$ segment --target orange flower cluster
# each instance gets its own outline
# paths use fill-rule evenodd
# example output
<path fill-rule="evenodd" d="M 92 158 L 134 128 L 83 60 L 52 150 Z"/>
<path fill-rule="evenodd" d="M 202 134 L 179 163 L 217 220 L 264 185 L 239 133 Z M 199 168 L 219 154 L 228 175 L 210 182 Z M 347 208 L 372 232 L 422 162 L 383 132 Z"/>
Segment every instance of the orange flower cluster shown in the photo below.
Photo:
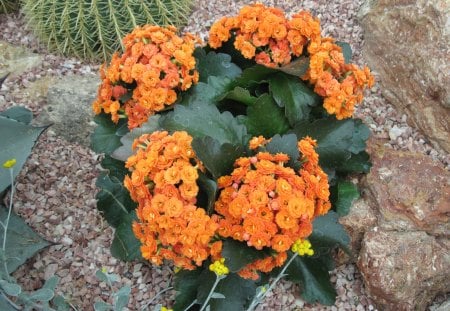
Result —
<path fill-rule="evenodd" d="M 275 67 L 289 63 L 293 56 L 297 57 L 301 55 L 306 44 L 317 37 L 320 37 L 320 24 L 318 20 L 314 18 L 306 11 L 293 15 L 291 19 L 287 19 L 281 9 L 271 7 L 267 7 L 260 3 L 242 7 L 237 17 L 224 17 L 212 25 L 209 35 L 209 45 L 213 48 L 218 48 L 233 36 L 235 36 L 235 40 L 234 44 L 235 48 L 241 52 L 244 57 L 250 59 L 254 58 L 257 63 L 270 67 Z"/>
<path fill-rule="evenodd" d="M 256 271 L 262 271 L 267 272 L 282 264 L 286 258 L 286 252 L 296 240 L 308 237 L 312 231 L 312 222 L 315 216 L 325 214 L 331 207 L 329 200 L 329 188 L 327 176 L 318 165 L 318 155 L 314 149 L 316 142 L 307 136 L 298 142 L 298 148 L 302 155 L 303 166 L 298 173 L 286 165 L 289 160 L 288 155 L 281 153 L 273 155 L 266 152 L 258 152 L 254 157 L 243 157 L 236 160 L 234 170 L 231 175 L 220 177 L 218 181 L 218 186 L 221 190 L 220 195 L 215 204 L 215 211 L 222 217 L 219 221 L 218 235 L 226 238 L 230 237 L 236 240 L 244 241 L 250 246 L 260 250 L 266 247 L 272 248 L 279 255 L 251 263 L 242 272 L 242 276 L 248 276 L 257 277 Z M 267 141 L 263 137 L 252 139 L 253 147 L 263 146 Z"/>
<path fill-rule="evenodd" d="M 133 232 L 142 244 L 141 249 L 142 256 L 155 264 L 160 265 L 164 259 L 173 261 L 176 266 L 191 270 L 198 266 L 212 254 L 217 256 L 221 249 L 221 242 L 210 243 L 218 227 L 217 220 L 208 216 L 204 209 L 196 206 L 196 198 L 199 190 L 196 182 L 198 178 L 198 171 L 203 169 L 191 146 L 192 138 L 185 131 L 176 132 L 170 135 L 165 131 L 158 131 L 151 134 L 145 134 L 134 141 L 133 148 L 138 151 L 126 161 L 126 165 L 131 171 L 131 176 L 125 176 L 124 184 L 130 193 L 132 199 L 138 203 L 137 212 L 138 222 L 133 223 Z"/>
<path fill-rule="evenodd" d="M 293 15 L 291 19 L 286 19 L 283 12 L 279 9 L 265 6 L 259 3 L 240 9 L 238 16 L 222 18 L 212 25 L 209 35 L 209 45 L 213 48 L 219 48 L 225 42 L 235 37 L 234 47 L 246 58 L 250 59 L 254 58 L 256 63 L 271 67 L 275 67 L 288 64 L 292 58 L 302 56 L 306 48 L 310 58 L 310 68 L 303 79 L 309 81 L 314 87 L 315 92 L 324 97 L 324 106 L 329 114 L 335 114 L 338 120 L 352 116 L 355 104 L 362 101 L 364 88 L 373 86 L 374 80 L 367 67 L 361 70 L 355 64 L 345 64 L 341 47 L 334 43 L 334 39 L 321 37 L 320 23 L 318 19 L 311 16 L 309 12 L 303 11 Z"/>
<path fill-rule="evenodd" d="M 363 92 L 366 87 L 372 87 L 374 83 L 374 79 L 368 67 L 361 69 L 357 66 L 353 64 L 346 64 L 340 47 L 336 44 L 332 38 L 322 38 L 316 42 L 312 42 L 308 47 L 308 51 L 310 55 L 310 67 L 303 79 L 307 80 L 315 86 L 314 91 L 318 94 L 324 97 L 324 107 L 329 114 L 335 114 L 338 120 L 353 116 L 354 106 L 362 101 L 363 97 Z"/>
<path fill-rule="evenodd" d="M 102 66 L 100 71 L 102 83 L 98 91 L 98 96 L 93 105 L 93 109 L 96 114 L 103 112 L 111 114 L 111 119 L 117 123 L 120 118 L 128 117 L 128 125 L 130 129 L 137 127 L 147 121 L 148 117 L 174 103 L 177 98 L 177 91 L 183 91 L 189 89 L 194 84 L 198 82 L 198 73 L 195 69 L 195 60 L 193 53 L 197 39 L 189 33 L 180 38 L 176 33 L 177 29 L 173 26 L 163 27 L 147 25 L 142 27 L 138 27 L 123 39 L 125 51 L 120 57 L 116 52 L 112 58 L 109 67 Z"/>

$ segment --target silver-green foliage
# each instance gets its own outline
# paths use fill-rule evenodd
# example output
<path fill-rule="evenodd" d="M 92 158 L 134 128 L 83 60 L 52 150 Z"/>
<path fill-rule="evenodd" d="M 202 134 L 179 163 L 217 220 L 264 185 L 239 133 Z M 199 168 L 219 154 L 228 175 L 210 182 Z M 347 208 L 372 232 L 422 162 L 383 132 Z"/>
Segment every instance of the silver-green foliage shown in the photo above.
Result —
<path fill-rule="evenodd" d="M 113 53 L 121 48 L 121 41 L 124 36 L 137 26 L 148 24 L 181 26 L 186 22 L 191 6 L 191 0 L 77 0 L 23 0 L 23 9 L 27 21 L 40 40 L 46 43 L 48 47 L 67 55 L 73 55 L 87 59 L 108 60 Z"/>

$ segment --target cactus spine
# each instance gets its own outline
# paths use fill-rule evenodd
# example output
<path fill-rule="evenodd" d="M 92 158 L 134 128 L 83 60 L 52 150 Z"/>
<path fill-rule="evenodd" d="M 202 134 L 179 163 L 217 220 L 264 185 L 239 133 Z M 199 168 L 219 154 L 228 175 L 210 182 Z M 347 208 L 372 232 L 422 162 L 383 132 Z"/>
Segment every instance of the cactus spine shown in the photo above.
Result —
<path fill-rule="evenodd" d="M 14 0 L 0 0 L 0 13 L 8 13 L 17 10 L 19 6 L 18 3 L 20 1 Z"/>
<path fill-rule="evenodd" d="M 40 41 L 46 43 L 49 48 L 67 55 L 74 55 L 81 58 L 107 61 L 113 53 L 121 48 L 121 39 L 136 26 L 148 24 L 180 26 L 185 23 L 190 10 L 191 0 L 56 0 L 23 0 L 23 10 L 28 24 L 35 32 Z"/>

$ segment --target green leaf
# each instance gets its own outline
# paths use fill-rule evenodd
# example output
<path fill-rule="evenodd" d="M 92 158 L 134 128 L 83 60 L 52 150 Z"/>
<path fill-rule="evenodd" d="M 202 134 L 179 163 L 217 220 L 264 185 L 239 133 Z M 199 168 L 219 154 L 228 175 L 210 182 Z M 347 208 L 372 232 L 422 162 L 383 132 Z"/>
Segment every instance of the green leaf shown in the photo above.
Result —
<path fill-rule="evenodd" d="M 318 105 L 321 101 L 320 97 L 316 94 L 297 77 L 290 76 L 285 74 L 280 73 L 272 76 L 269 79 L 270 90 L 274 99 L 278 106 L 285 107 L 285 114 L 291 126 L 292 126 L 299 121 L 308 119 L 311 108 L 309 107 Z"/>
<path fill-rule="evenodd" d="M 129 299 L 131 291 L 131 288 L 128 286 L 124 286 L 116 293 L 115 294 L 116 297 L 114 306 L 114 310 L 117 311 L 122 311 L 128 304 Z"/>
<path fill-rule="evenodd" d="M 199 201 L 197 205 L 199 206 L 205 206 L 205 208 L 208 214 L 211 215 L 214 210 L 214 205 L 216 201 L 217 191 L 218 193 L 217 183 L 213 180 L 209 178 L 204 174 L 200 172 L 199 174 L 199 178 L 197 181 L 200 189 L 205 193 L 206 197 L 206 203 L 203 205 L 200 203 L 200 199 L 197 201 Z"/>
<path fill-rule="evenodd" d="M 299 139 L 309 136 L 317 140 L 318 144 L 316 151 L 318 152 L 320 164 L 323 167 L 331 168 L 335 169 L 351 158 L 352 151 L 360 150 L 365 145 L 366 135 L 365 130 L 361 129 L 364 127 L 360 120 L 348 119 L 344 120 L 328 119 L 320 119 L 311 123 L 307 122 L 299 122 L 292 131 L 296 134 Z"/>
<path fill-rule="evenodd" d="M 288 279 L 300 285 L 302 289 L 301 296 L 304 300 L 310 303 L 314 303 L 318 302 L 324 305 L 332 305 L 335 303 L 336 293 L 334 288 L 330 281 L 330 276 L 325 264 L 321 262 L 320 258 L 309 258 L 297 256 L 287 269 Z"/>
<path fill-rule="evenodd" d="M 131 291 L 131 290 L 130 286 L 123 286 L 123 287 L 118 290 L 120 291 L 118 291 L 113 295 L 118 296 L 126 296 L 130 295 Z"/>
<path fill-rule="evenodd" d="M 216 274 L 208 269 L 206 268 L 202 270 L 202 271 L 198 278 L 199 280 L 196 299 L 198 303 L 198 304 L 203 305 L 215 282 L 216 278 Z"/>
<path fill-rule="evenodd" d="M 206 106 L 196 105 L 192 105 L 188 107 L 177 105 L 174 110 L 161 118 L 160 123 L 163 128 L 169 131 L 184 130 L 186 131 L 195 138 L 209 136 L 217 140 L 220 144 L 227 143 L 242 145 L 246 143 L 247 139 L 247 132 L 245 126 L 239 124 L 232 114 L 228 112 L 220 113 L 217 107 L 210 105 Z"/>
<path fill-rule="evenodd" d="M 159 122 L 160 114 L 156 115 L 150 116 L 148 120 L 138 128 L 135 128 L 128 132 L 120 138 L 120 142 L 121 146 L 120 146 L 112 152 L 111 157 L 118 160 L 124 162 L 134 153 L 132 149 L 132 145 L 135 139 L 139 137 L 144 134 L 150 134 L 160 129 Z"/>
<path fill-rule="evenodd" d="M 127 123 L 126 119 L 120 119 L 118 123 L 116 124 L 110 119 L 109 115 L 103 113 L 99 115 L 95 116 L 94 120 L 97 125 L 94 132 L 91 136 L 91 144 L 92 150 L 98 153 L 105 153 L 109 155 L 121 145 L 120 139 L 128 132 Z"/>
<path fill-rule="evenodd" d="M 212 76 L 234 78 L 241 74 L 241 69 L 236 65 L 231 62 L 231 58 L 228 54 L 220 53 L 213 52 L 213 51 L 206 53 L 204 49 L 196 49 L 194 55 L 196 59 L 196 68 L 199 72 L 200 82 L 206 82 L 208 77 Z"/>
<path fill-rule="evenodd" d="M 16 309 L 8 303 L 8 301 L 2 296 L 4 295 L 0 295 L 0 310 L 5 311 L 16 311 Z"/>
<path fill-rule="evenodd" d="M 113 310 L 113 309 L 111 305 L 106 303 L 103 301 L 98 301 L 94 303 L 94 310 L 97 311 L 104 311 Z"/>
<path fill-rule="evenodd" d="M 132 222 L 137 218 L 134 212 L 128 215 L 116 229 L 111 247 L 111 254 L 115 257 L 121 260 L 126 261 L 131 261 L 135 260 L 142 259 L 140 248 L 141 244 L 139 240 L 134 236 L 132 229 Z"/>
<path fill-rule="evenodd" d="M 100 282 L 108 282 L 108 276 L 100 269 L 98 269 L 95 273 L 95 275 Z"/>
<path fill-rule="evenodd" d="M 32 301 L 39 302 L 47 302 L 51 300 L 54 296 L 54 291 L 50 289 L 46 288 L 41 288 L 32 293 L 31 292 L 30 298 Z"/>
<path fill-rule="evenodd" d="M 322 216 L 316 218 L 313 223 L 313 231 L 309 238 L 310 241 L 313 247 L 314 251 L 317 256 L 328 255 L 330 254 L 332 249 L 338 246 L 348 253 L 350 252 L 349 247 L 350 239 L 347 233 L 342 225 L 338 221 L 339 217 L 337 213 L 333 211 L 329 211 L 328 213 Z"/>
<path fill-rule="evenodd" d="M 111 226 L 117 227 L 123 223 L 123 221 L 127 219 L 129 212 L 135 209 L 136 205 L 132 200 L 128 191 L 124 186 L 122 181 L 115 177 L 103 174 L 97 178 L 96 185 L 101 190 L 96 194 L 97 204 L 97 209 L 100 211 Z"/>
<path fill-rule="evenodd" d="M 186 106 L 193 105 L 200 106 L 217 105 L 218 101 L 228 92 L 232 89 L 232 80 L 225 77 L 221 77 L 209 76 L 206 83 L 204 82 L 200 82 L 192 87 L 186 94 L 182 95 L 182 99 L 178 104 Z"/>
<path fill-rule="evenodd" d="M 46 281 L 43 287 L 49 289 L 53 291 L 55 290 L 57 285 L 59 281 L 59 277 L 55 275 L 54 275 L 47 280 Z"/>
<path fill-rule="evenodd" d="M 238 86 L 224 95 L 222 99 L 221 97 L 220 100 L 225 99 L 233 100 L 242 103 L 246 105 L 250 105 L 255 104 L 258 98 L 254 96 L 252 96 L 248 90 L 244 88 Z"/>
<path fill-rule="evenodd" d="M 252 247 L 248 247 L 246 243 L 237 241 L 232 239 L 225 239 L 223 242 L 222 255 L 225 260 L 225 264 L 231 272 L 237 272 L 242 269 L 246 265 L 258 259 L 262 259 L 270 256 L 270 249 L 258 250 Z"/>
<path fill-rule="evenodd" d="M 117 160 L 108 155 L 105 155 L 104 159 L 101 161 L 101 165 L 103 169 L 107 170 L 109 172 L 107 172 L 110 177 L 110 178 L 114 177 L 118 179 L 120 181 L 124 180 L 125 176 L 126 175 L 130 173 L 128 169 L 126 167 L 125 169 L 125 164 L 123 161 Z"/>
<path fill-rule="evenodd" d="M 347 173 L 367 173 L 370 171 L 371 165 L 370 161 L 370 157 L 368 153 L 364 151 L 361 152 L 357 154 L 352 154 L 350 159 L 349 159 L 343 163 L 338 167 L 336 169 L 338 172 L 346 174 Z"/>
<path fill-rule="evenodd" d="M 197 295 L 197 290 L 199 286 L 200 282 L 200 275 L 202 271 L 201 267 L 194 270 L 183 270 L 175 274 L 174 279 L 174 287 L 176 291 L 175 302 L 173 307 L 174 311 L 180 311 L 184 310 L 196 299 Z"/>
<path fill-rule="evenodd" d="M 233 85 L 237 86 L 241 86 L 243 87 L 247 86 L 253 82 L 258 82 L 262 81 L 272 74 L 277 73 L 277 70 L 261 65 L 258 64 L 246 69 L 242 72 L 241 76 L 236 79 L 235 80 L 233 84 Z"/>
<path fill-rule="evenodd" d="M 13 168 L 13 178 L 15 179 L 21 170 L 38 138 L 48 126 L 42 127 L 34 127 L 3 116 L 4 117 L 0 117 L 0 144 L 1 148 L 0 155 L 0 165 L 1 165 L 8 160 L 15 158 L 17 162 Z M 10 171 L 0 166 L 0 193 L 8 187 L 11 183 Z"/>
<path fill-rule="evenodd" d="M 284 134 L 289 128 L 289 124 L 287 119 L 285 118 L 283 110 L 279 107 L 277 105 L 273 98 L 268 94 L 264 94 L 260 96 L 255 104 L 247 108 L 247 115 L 246 122 L 249 132 L 254 136 L 262 135 L 265 137 L 271 137 L 277 134 Z"/>
<path fill-rule="evenodd" d="M 352 51 L 351 47 L 348 43 L 339 41 L 336 41 L 336 44 L 342 48 L 342 52 L 344 57 L 345 63 L 350 63 L 352 56 Z"/>
<path fill-rule="evenodd" d="M 50 245 L 50 243 L 42 238 L 37 234 L 18 216 L 15 213 L 11 213 L 7 234 L 6 249 L 5 249 L 8 272 L 11 273 L 42 249 Z M 0 205 L 0 220 L 5 224 L 8 212 L 8 211 L 5 207 Z M 3 240 L 4 230 L 0 230 L 0 240 Z"/>
<path fill-rule="evenodd" d="M 13 283 L 11 283 L 5 280 L 0 280 L 0 286 L 5 293 L 10 296 L 17 297 L 22 291 L 22 289 L 20 285 Z"/>
<path fill-rule="evenodd" d="M 23 107 L 17 106 L 9 108 L 5 111 L 1 112 L 0 115 L 7 118 L 12 119 L 25 124 L 29 124 L 32 120 L 33 116 L 33 113 L 28 109 Z"/>
<path fill-rule="evenodd" d="M 119 275 L 112 273 L 106 273 L 107 279 L 108 277 L 109 282 L 114 283 L 119 281 L 120 279 Z"/>
<path fill-rule="evenodd" d="M 296 134 L 286 134 L 281 136 L 277 134 L 271 140 L 266 146 L 266 150 L 272 154 L 281 153 L 287 154 L 289 157 L 289 166 L 297 171 L 301 165 L 299 161 L 299 151 L 297 146 L 298 140 Z"/>
<path fill-rule="evenodd" d="M 68 303 L 66 301 L 64 297 L 60 295 L 57 295 L 53 298 L 52 303 L 56 308 L 57 311 L 67 311 L 72 310 L 72 309 Z"/>
<path fill-rule="evenodd" d="M 218 140 L 208 136 L 205 136 L 200 138 L 194 138 L 192 145 L 195 153 L 215 179 L 230 174 L 233 170 L 233 166 L 236 159 L 244 155 L 244 148 L 242 145 L 238 145 L 227 143 L 220 143 Z"/>
<path fill-rule="evenodd" d="M 359 119 L 351 119 L 354 123 L 354 131 L 353 133 L 351 147 L 350 145 L 349 151 L 355 154 L 365 151 L 367 141 L 370 136 L 370 130 L 367 125 L 366 125 Z"/>
<path fill-rule="evenodd" d="M 57 311 L 67 311 L 72 310 L 72 309 L 68 303 L 66 301 L 64 297 L 60 295 L 57 295 L 53 298 L 52 303 L 56 308 Z"/>
<path fill-rule="evenodd" d="M 339 180 L 335 186 L 336 190 L 336 199 L 333 205 L 335 209 L 339 216 L 344 216 L 348 214 L 350 210 L 352 204 L 354 200 L 358 199 L 360 196 L 357 186 L 352 183 L 353 182 Z"/>
<path fill-rule="evenodd" d="M 307 57 L 302 56 L 294 60 L 287 64 L 275 69 L 282 71 L 290 75 L 294 76 L 298 78 L 304 75 L 307 71 L 309 67 L 309 58 Z"/>
<path fill-rule="evenodd" d="M 256 285 L 255 281 L 241 278 L 238 274 L 230 273 L 226 278 L 222 279 L 216 287 L 215 292 L 223 295 L 226 299 L 214 299 L 210 300 L 211 311 L 237 311 L 246 310 L 246 307 L 253 298 L 256 293 Z"/>

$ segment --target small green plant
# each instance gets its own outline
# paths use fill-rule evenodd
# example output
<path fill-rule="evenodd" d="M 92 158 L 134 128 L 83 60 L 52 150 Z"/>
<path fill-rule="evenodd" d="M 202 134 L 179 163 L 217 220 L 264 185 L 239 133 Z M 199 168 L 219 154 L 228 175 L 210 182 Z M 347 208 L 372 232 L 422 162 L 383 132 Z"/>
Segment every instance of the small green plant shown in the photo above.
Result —
<path fill-rule="evenodd" d="M 96 271 L 96 277 L 101 281 L 107 283 L 110 288 L 111 292 L 111 296 L 113 303 L 109 304 L 101 300 L 95 302 L 94 307 L 94 311 L 120 311 L 127 306 L 129 298 L 131 292 L 131 288 L 126 285 L 121 288 L 116 292 L 113 287 L 113 283 L 118 282 L 119 276 L 115 274 L 107 273 L 106 269 L 105 268 Z"/>
<path fill-rule="evenodd" d="M 47 0 L 23 0 L 23 8 L 26 19 L 40 40 L 46 43 L 48 47 L 64 54 L 74 55 L 81 58 L 108 60 L 112 53 L 120 49 L 121 45 L 121 38 L 137 26 L 148 23 L 179 26 L 185 23 L 190 9 L 191 0 L 163 0 L 159 1 L 141 0 L 112 1 L 102 0 L 93 1 L 77 0 L 51 1 Z"/>
<path fill-rule="evenodd" d="M 19 6 L 19 1 L 15 0 L 0 0 L 0 13 L 9 13 L 17 10 Z"/>

